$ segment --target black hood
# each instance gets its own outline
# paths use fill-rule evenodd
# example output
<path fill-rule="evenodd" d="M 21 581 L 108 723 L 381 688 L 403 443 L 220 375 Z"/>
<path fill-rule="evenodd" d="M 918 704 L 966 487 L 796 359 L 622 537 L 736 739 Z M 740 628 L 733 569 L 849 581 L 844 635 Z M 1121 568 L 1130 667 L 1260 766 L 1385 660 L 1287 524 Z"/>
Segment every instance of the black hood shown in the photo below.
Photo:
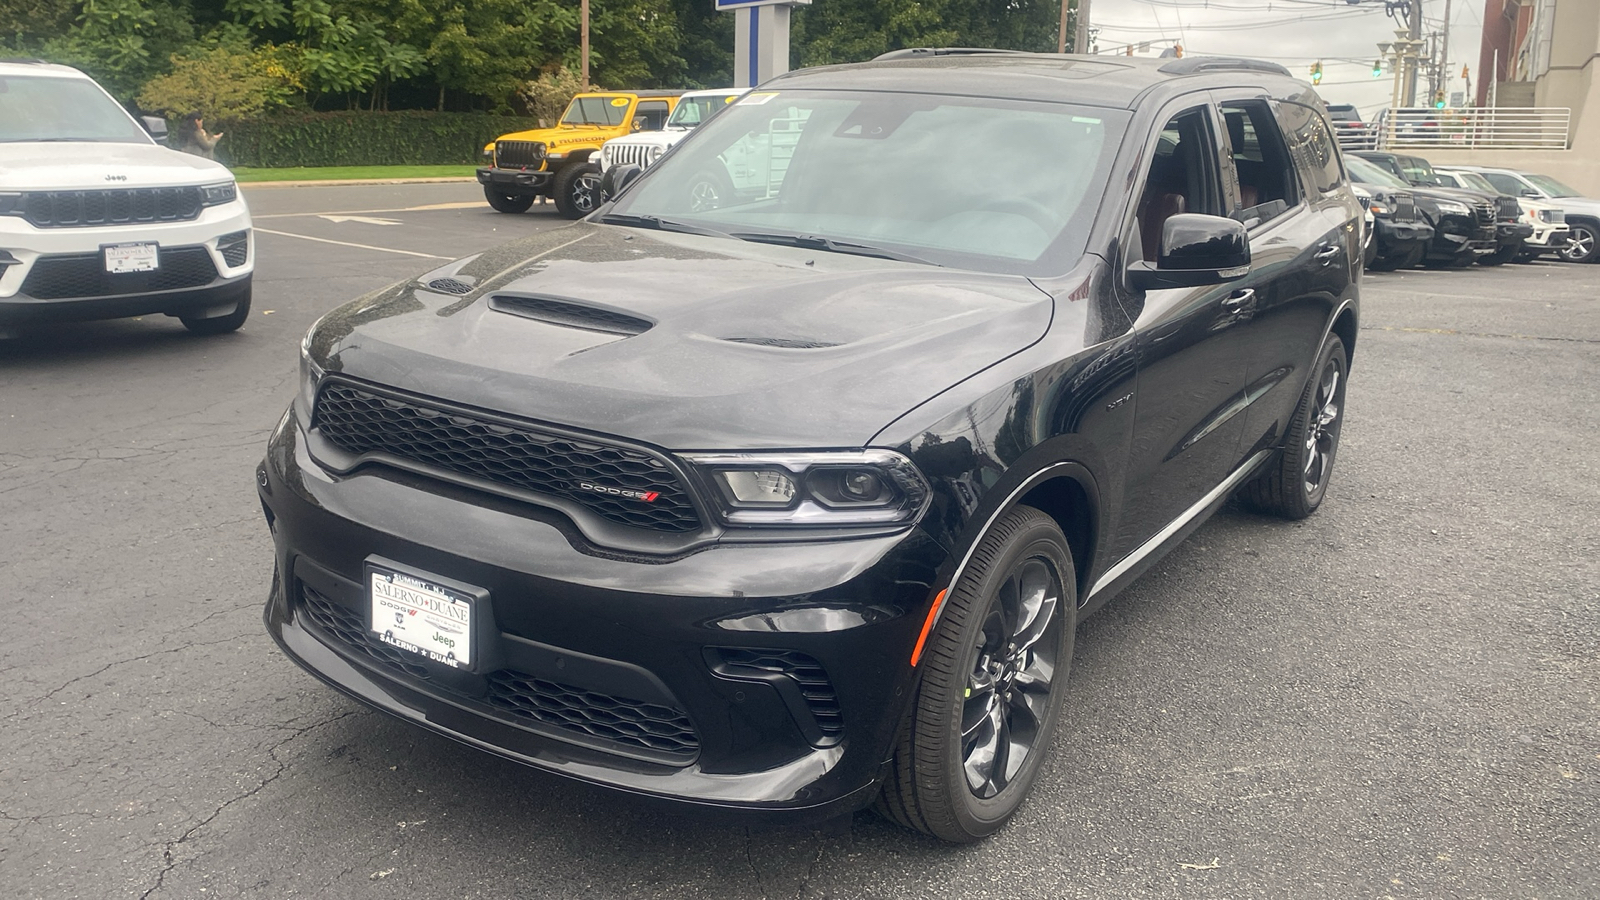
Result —
<path fill-rule="evenodd" d="M 1040 339 L 1052 321 L 1052 300 L 1026 279 L 712 238 L 579 223 L 530 237 L 349 304 L 327 316 L 312 339 L 312 355 L 326 370 L 407 391 L 541 421 L 612 434 L 674 450 L 859 447 L 903 412 Z"/>

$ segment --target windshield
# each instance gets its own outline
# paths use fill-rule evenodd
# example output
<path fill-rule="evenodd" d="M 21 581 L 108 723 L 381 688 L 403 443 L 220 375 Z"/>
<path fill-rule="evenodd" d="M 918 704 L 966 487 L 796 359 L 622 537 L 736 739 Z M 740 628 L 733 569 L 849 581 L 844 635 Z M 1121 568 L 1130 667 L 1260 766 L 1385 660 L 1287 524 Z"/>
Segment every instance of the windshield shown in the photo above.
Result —
<path fill-rule="evenodd" d="M 1440 183 L 1427 161 L 1417 157 L 1398 157 L 1397 160 L 1407 179 L 1414 183 L 1431 185 Z"/>
<path fill-rule="evenodd" d="M 1451 173 L 1459 185 L 1463 187 L 1492 194 L 1498 194 L 1503 193 L 1480 174 L 1473 172 L 1458 171 Z"/>
<path fill-rule="evenodd" d="M 1393 188 L 1407 188 L 1411 186 L 1388 171 L 1361 157 L 1345 156 L 1345 163 L 1352 179 L 1361 183 Z"/>
<path fill-rule="evenodd" d="M 858 92 L 753 92 L 731 105 L 655 166 L 615 207 L 615 214 L 668 220 L 745 239 L 802 238 L 809 244 L 865 244 L 944 265 L 1026 274 L 1063 271 L 1080 254 L 1127 118 L 1123 111 L 985 98 Z M 977 138 L 1000 151 L 1001 164 L 975 165 L 966 152 Z"/>
<path fill-rule="evenodd" d="M 614 127 L 622 124 L 631 101 L 626 97 L 588 96 L 574 98 L 559 122 L 564 125 L 596 125 Z"/>
<path fill-rule="evenodd" d="M 151 143 L 151 139 L 122 109 L 93 82 L 85 79 L 44 76 L 0 76 L 0 142 L 63 141 L 90 142 Z"/>
<path fill-rule="evenodd" d="M 667 123 L 668 127 L 693 128 L 702 123 L 717 111 L 734 102 L 740 97 L 739 93 L 730 92 L 726 94 L 699 96 L 688 96 L 681 98 Z"/>
<path fill-rule="evenodd" d="M 1553 197 L 1576 197 L 1581 196 L 1579 192 L 1558 180 L 1548 176 L 1533 174 L 1525 174 L 1522 176 L 1542 191 Z"/>

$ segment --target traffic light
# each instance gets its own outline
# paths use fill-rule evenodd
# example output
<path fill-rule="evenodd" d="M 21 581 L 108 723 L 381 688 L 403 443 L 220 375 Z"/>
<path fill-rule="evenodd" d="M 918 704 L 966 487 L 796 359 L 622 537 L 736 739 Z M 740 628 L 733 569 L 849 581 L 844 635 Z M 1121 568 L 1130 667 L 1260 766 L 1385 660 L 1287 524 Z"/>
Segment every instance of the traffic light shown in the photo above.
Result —
<path fill-rule="evenodd" d="M 1442 90 L 1436 90 L 1434 96 L 1434 108 L 1439 109 L 1445 108 L 1446 102 L 1445 92 Z"/>
<path fill-rule="evenodd" d="M 1310 67 L 1310 79 L 1313 84 L 1320 84 L 1323 77 L 1323 66 L 1322 61 L 1318 60 Z"/>
<path fill-rule="evenodd" d="M 1382 60 L 1375 60 L 1372 67 L 1371 73 L 1373 78 L 1378 78 L 1382 77 Z"/>

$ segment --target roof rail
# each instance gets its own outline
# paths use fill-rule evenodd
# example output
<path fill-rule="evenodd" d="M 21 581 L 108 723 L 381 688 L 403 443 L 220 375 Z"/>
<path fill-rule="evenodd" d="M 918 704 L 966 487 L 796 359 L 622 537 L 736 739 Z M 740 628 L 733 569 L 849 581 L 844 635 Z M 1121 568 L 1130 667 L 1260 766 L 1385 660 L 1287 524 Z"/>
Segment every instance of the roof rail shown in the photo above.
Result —
<path fill-rule="evenodd" d="M 1289 70 L 1283 66 L 1275 63 L 1243 58 L 1194 56 L 1169 61 L 1158 68 L 1159 72 L 1174 75 L 1186 75 L 1217 71 L 1253 71 L 1290 76 Z"/>
<path fill-rule="evenodd" d="M 919 47 L 890 51 L 875 57 L 873 61 L 944 56 L 995 55 L 1029 56 L 1038 55 L 1025 51 L 985 48 L 963 48 L 959 47 L 941 48 Z"/>

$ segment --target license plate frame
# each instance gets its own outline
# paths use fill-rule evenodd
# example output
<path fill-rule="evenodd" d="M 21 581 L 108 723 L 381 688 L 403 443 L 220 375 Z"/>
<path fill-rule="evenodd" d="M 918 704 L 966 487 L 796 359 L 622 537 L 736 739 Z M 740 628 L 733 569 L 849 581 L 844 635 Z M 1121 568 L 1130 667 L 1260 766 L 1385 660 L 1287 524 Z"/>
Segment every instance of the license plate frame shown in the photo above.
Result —
<path fill-rule="evenodd" d="M 467 672 L 480 671 L 487 655 L 485 646 L 490 614 L 487 591 L 418 569 L 375 558 L 366 562 L 366 621 L 369 637 L 438 665 Z"/>
<path fill-rule="evenodd" d="M 109 274 L 120 274 L 158 271 L 160 267 L 160 255 L 159 244 L 155 242 L 130 242 L 124 243 L 102 245 L 101 250 L 104 270 Z"/>

